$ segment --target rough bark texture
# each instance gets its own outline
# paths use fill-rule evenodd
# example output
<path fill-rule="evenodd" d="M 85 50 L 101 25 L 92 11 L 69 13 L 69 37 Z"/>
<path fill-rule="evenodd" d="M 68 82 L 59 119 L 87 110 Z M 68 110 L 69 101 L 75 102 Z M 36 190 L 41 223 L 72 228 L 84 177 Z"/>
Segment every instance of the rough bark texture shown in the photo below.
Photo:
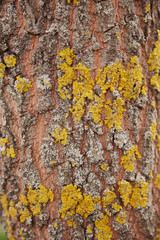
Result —
<path fill-rule="evenodd" d="M 0 115 L 1 153 L 0 164 L 1 218 L 9 239 L 65 240 L 72 239 L 78 240 L 93 239 L 159 239 L 158 230 L 160 223 L 159 181 L 157 177 L 160 171 L 159 154 L 159 107 L 160 95 L 155 84 L 151 84 L 150 80 L 155 71 L 149 71 L 148 58 L 154 47 L 154 42 L 158 39 L 157 31 L 160 27 L 160 0 L 80 0 L 79 5 L 74 1 L 68 2 L 64 0 L 0 0 L 0 62 L 4 64 L 5 70 L 0 80 Z M 90 75 L 94 81 L 93 87 L 94 99 L 100 96 L 102 90 L 96 82 L 96 77 L 99 69 L 118 62 L 126 70 L 131 57 L 136 56 L 142 69 L 143 79 L 140 88 L 147 87 L 146 93 L 138 92 L 136 82 L 129 97 L 125 97 L 124 85 L 120 90 L 118 81 L 112 90 L 108 87 L 104 92 L 104 99 L 101 110 L 97 113 L 102 122 L 94 120 L 93 113 L 88 110 L 93 99 L 89 96 L 84 98 L 84 115 L 77 121 L 70 110 L 75 102 L 72 83 L 62 87 L 71 95 L 63 99 L 60 95 L 58 77 L 61 81 L 63 74 L 59 65 L 62 61 L 58 57 L 59 51 L 72 48 L 74 54 L 73 63 L 66 65 L 73 70 L 80 61 L 86 68 L 91 68 Z M 110 109 L 113 119 L 117 117 L 115 113 L 118 109 L 122 110 L 123 117 L 118 120 L 120 124 L 112 120 L 104 121 Z M 32 85 L 25 90 L 18 91 L 17 75 Z M 118 97 L 123 101 L 121 107 L 117 103 L 117 108 L 112 105 Z M 86 77 L 77 69 L 73 71 L 77 77 L 82 75 L 82 83 Z M 17 59 L 15 65 L 12 58 L 10 66 L 6 58 L 10 56 Z M 128 156 L 128 167 L 121 162 Z M 23 211 L 29 212 L 26 217 Z M 58 138 L 59 131 L 63 135 Z M 129 165 L 134 166 L 129 171 Z M 110 105 L 106 100 L 111 99 Z M 42 196 L 47 200 L 40 200 Z M 66 136 L 64 130 L 68 132 Z"/>

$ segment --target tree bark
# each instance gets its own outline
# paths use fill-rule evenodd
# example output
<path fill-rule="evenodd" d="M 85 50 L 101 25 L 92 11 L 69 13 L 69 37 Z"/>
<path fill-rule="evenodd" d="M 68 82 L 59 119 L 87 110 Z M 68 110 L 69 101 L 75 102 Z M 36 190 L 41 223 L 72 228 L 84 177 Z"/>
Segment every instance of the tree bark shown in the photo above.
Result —
<path fill-rule="evenodd" d="M 159 161 L 160 149 L 160 109 L 159 105 L 160 97 L 159 75 L 160 65 L 160 33 L 156 31 L 160 28 L 160 0 L 78 0 L 69 1 L 65 0 L 1 0 L 0 5 L 0 146 L 0 206 L 1 220 L 7 234 L 7 239 L 47 240 L 56 239 L 74 239 L 78 240 L 89 239 L 129 239 L 160 239 L 160 174 L 160 165 Z"/>

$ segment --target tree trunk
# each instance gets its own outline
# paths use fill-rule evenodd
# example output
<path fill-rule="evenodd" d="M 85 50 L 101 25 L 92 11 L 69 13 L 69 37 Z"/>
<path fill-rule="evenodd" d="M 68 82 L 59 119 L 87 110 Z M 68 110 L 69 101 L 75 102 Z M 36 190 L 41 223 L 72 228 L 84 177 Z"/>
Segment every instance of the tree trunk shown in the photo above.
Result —
<path fill-rule="evenodd" d="M 2 222 L 7 234 L 7 239 L 47 240 L 55 239 L 74 240 L 94 239 L 102 240 L 113 239 L 129 240 L 134 239 L 160 239 L 160 202 L 159 198 L 160 188 L 160 166 L 159 162 L 160 146 L 160 124 L 159 120 L 160 110 L 160 79 L 159 75 L 160 65 L 160 30 L 160 0 L 154 0 L 51 0 L 0 0 L 0 112 L 0 210 Z"/>

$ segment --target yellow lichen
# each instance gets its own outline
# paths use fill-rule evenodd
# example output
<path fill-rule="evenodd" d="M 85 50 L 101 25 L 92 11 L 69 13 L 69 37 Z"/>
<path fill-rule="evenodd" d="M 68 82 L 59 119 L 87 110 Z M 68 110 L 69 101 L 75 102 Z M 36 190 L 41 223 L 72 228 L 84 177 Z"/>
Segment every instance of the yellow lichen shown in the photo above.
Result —
<path fill-rule="evenodd" d="M 19 74 L 16 78 L 17 78 L 16 82 L 15 83 L 15 87 L 16 87 L 18 92 L 21 93 L 26 92 L 32 87 L 31 82 L 30 80 L 29 82 L 29 80 L 25 78 L 21 78 Z"/>
<path fill-rule="evenodd" d="M 2 63 L 0 63 L 0 78 L 3 78 L 4 76 L 4 74 L 6 66 Z"/>
<path fill-rule="evenodd" d="M 97 231 L 96 232 L 96 238 L 99 240 L 110 240 L 112 237 L 112 233 L 111 228 L 107 225 L 109 221 L 108 216 L 106 215 L 102 215 L 102 219 L 96 220 L 95 223 L 95 227 L 99 230 Z"/>
<path fill-rule="evenodd" d="M 120 32 L 117 32 L 116 35 L 117 39 L 120 40 Z"/>
<path fill-rule="evenodd" d="M 0 145 L 4 146 L 4 145 L 8 143 L 9 145 L 9 142 L 7 138 L 3 138 L 1 139 L 0 140 Z"/>
<path fill-rule="evenodd" d="M 150 11 L 150 4 L 147 4 L 145 7 L 145 11 L 148 12 Z"/>
<path fill-rule="evenodd" d="M 123 156 L 121 159 L 121 164 L 123 164 L 124 169 L 126 169 L 130 171 L 131 173 L 134 169 L 134 161 L 136 160 L 136 156 L 139 160 L 141 158 L 141 154 L 139 153 L 138 148 L 137 146 L 133 145 L 131 149 L 126 151 L 126 156 Z"/>
<path fill-rule="evenodd" d="M 77 226 L 74 220 L 72 219 L 68 219 L 67 222 L 70 227 L 76 228 Z"/>
<path fill-rule="evenodd" d="M 122 199 L 124 203 L 124 206 L 128 206 L 127 205 L 130 201 L 129 197 L 132 192 L 132 187 L 130 183 L 128 181 L 124 180 L 119 182 L 118 183 L 119 188 L 118 191 L 120 192 L 120 196 Z"/>
<path fill-rule="evenodd" d="M 56 128 L 52 134 L 52 137 L 56 138 L 55 139 L 55 143 L 58 142 L 62 144 L 62 145 L 66 145 L 67 141 L 67 134 L 68 136 L 67 131 L 64 127 L 62 130 L 59 128 L 57 128 L 57 130 Z"/>
<path fill-rule="evenodd" d="M 73 61 L 74 60 L 72 60 L 75 56 L 72 49 L 68 48 L 67 48 L 63 50 L 62 50 L 58 53 L 58 57 L 59 57 L 61 61 L 64 60 L 66 60 L 66 63 L 69 65 L 71 65 Z"/>
<path fill-rule="evenodd" d="M 107 172 L 108 170 L 108 168 L 106 164 L 104 163 L 102 163 L 100 167 L 101 167 L 101 169 Z"/>
<path fill-rule="evenodd" d="M 92 229 L 91 225 L 88 225 L 87 228 L 87 233 L 91 234 L 92 233 Z"/>
<path fill-rule="evenodd" d="M 52 202 L 54 197 L 54 195 L 51 189 L 48 190 L 48 189 L 43 186 L 44 185 L 39 184 L 38 189 L 33 190 L 31 186 L 28 186 L 27 196 L 23 195 L 20 195 L 18 205 L 20 207 L 24 206 L 22 207 L 24 208 L 19 210 L 20 217 L 20 221 L 23 222 L 34 215 L 42 214 L 41 213 L 41 203 L 44 207 L 49 200 Z M 29 208 L 29 209 L 27 208 L 28 206 Z"/>
<path fill-rule="evenodd" d="M 2 208 L 4 209 L 5 213 L 7 209 L 9 204 L 8 203 L 8 202 L 7 198 L 5 194 L 4 193 L 1 197 L 0 202 L 1 200 L 2 206 Z"/>
<path fill-rule="evenodd" d="M 153 108 L 156 109 L 156 104 L 154 100 L 152 103 Z"/>
<path fill-rule="evenodd" d="M 160 66 L 160 30 L 157 30 L 158 36 L 158 41 L 157 41 L 154 43 L 155 47 L 153 51 L 152 52 L 151 54 L 150 52 L 148 63 L 150 65 L 149 68 L 150 71 L 154 71 L 154 74 L 150 80 L 151 85 L 152 85 L 157 88 L 158 91 L 160 91 L 160 78 L 159 74 Z"/>
<path fill-rule="evenodd" d="M 74 67 L 71 66 L 73 62 L 74 55 L 73 50 L 67 48 L 60 51 L 58 55 L 63 62 L 58 65 L 58 69 L 60 69 L 64 75 L 58 78 L 58 91 L 61 98 L 63 99 L 67 98 L 72 100 L 73 104 L 69 111 L 73 114 L 74 120 L 79 121 L 81 120 L 85 112 L 86 108 L 92 115 L 93 120 L 97 124 L 103 125 L 103 123 L 107 124 L 109 128 L 115 126 L 116 129 L 121 129 L 121 122 L 123 114 L 125 110 L 123 107 L 125 104 L 124 100 L 120 97 L 113 101 L 113 103 L 109 100 L 105 104 L 105 93 L 110 90 L 111 92 L 117 88 L 123 95 L 127 100 L 136 99 L 140 93 L 146 94 L 146 87 L 142 83 L 143 76 L 141 68 L 136 56 L 132 57 L 130 61 L 127 66 L 126 70 L 122 68 L 122 64 L 119 62 L 109 65 L 102 69 L 98 69 L 98 72 L 94 81 L 90 74 L 92 69 L 85 66 L 80 62 Z M 103 116 L 103 108 L 105 108 L 105 112 L 106 116 Z M 97 88 L 98 94 L 96 91 Z"/>
<path fill-rule="evenodd" d="M 58 225 L 56 221 L 53 225 L 54 228 L 57 228 Z"/>
<path fill-rule="evenodd" d="M 154 180 L 154 184 L 156 184 L 159 190 L 160 188 L 160 175 L 159 173 L 156 177 L 155 182 Z"/>
<path fill-rule="evenodd" d="M 135 99 L 139 97 L 139 95 L 141 92 L 143 76 L 141 67 L 137 59 L 137 56 L 133 56 L 130 61 L 127 65 L 127 69 L 122 71 L 121 73 L 121 77 L 118 89 L 123 95 L 126 99 L 130 101 L 131 99 Z"/>
<path fill-rule="evenodd" d="M 7 157 L 8 157 L 12 156 L 10 157 L 15 158 L 15 152 L 13 148 L 7 148 L 6 151 Z"/>
<path fill-rule="evenodd" d="M 158 234 L 156 235 L 157 239 L 158 240 L 160 240 L 160 228 L 157 229 Z"/>
<path fill-rule="evenodd" d="M 145 182 L 141 180 L 140 180 L 136 183 L 135 184 L 134 188 L 132 188 L 132 193 L 133 191 L 130 201 L 130 205 L 135 208 L 139 206 L 144 207 L 146 207 L 147 202 L 148 198 L 148 184 L 149 186 L 148 182 Z"/>
<path fill-rule="evenodd" d="M 116 202 L 112 204 L 112 208 L 116 210 L 118 213 L 122 208 L 123 207 Z"/>
<path fill-rule="evenodd" d="M 106 206 L 112 203 L 116 197 L 116 194 L 112 191 L 109 190 L 105 192 L 106 196 L 101 198 L 103 199 L 102 200 L 104 208 L 106 208 Z"/>
<path fill-rule="evenodd" d="M 77 186 L 72 184 L 68 184 L 70 185 L 65 186 L 62 191 L 61 194 L 61 198 L 63 206 L 62 207 L 59 211 L 59 213 L 63 214 L 60 216 L 63 218 L 66 216 L 64 215 L 72 216 L 76 211 L 76 207 L 77 207 L 79 202 L 83 200 L 83 197 L 81 192 L 79 188 L 77 188 Z"/>
<path fill-rule="evenodd" d="M 73 3 L 78 4 L 79 4 L 80 0 L 73 0 Z M 67 0 L 70 5 L 71 1 L 72 0 Z"/>
<path fill-rule="evenodd" d="M 77 213 L 86 218 L 88 217 L 95 208 L 94 207 L 94 200 L 91 195 L 89 195 L 83 194 L 83 200 L 79 203 L 77 207 L 76 212 Z"/>
<path fill-rule="evenodd" d="M 9 206 L 10 206 L 8 212 L 9 215 L 13 218 L 15 218 L 17 214 L 17 208 L 16 210 L 14 202 L 10 201 Z"/>
<path fill-rule="evenodd" d="M 32 217 L 32 215 L 30 211 L 25 207 L 24 209 L 21 209 L 18 211 L 20 215 L 20 222 L 26 222 L 24 221 Z"/>
<path fill-rule="evenodd" d="M 120 224 L 124 224 L 126 222 L 125 219 L 126 215 L 124 211 L 123 213 L 119 213 L 117 217 L 116 218 L 116 222 L 117 220 Z"/>
<path fill-rule="evenodd" d="M 120 129 L 121 129 L 121 123 L 124 110 L 125 112 L 126 110 L 122 107 L 126 104 L 125 103 L 119 96 L 116 100 L 115 99 L 112 105 L 110 100 L 110 98 L 107 102 L 105 106 L 106 116 L 105 120 L 105 124 L 107 124 L 109 128 L 113 127 L 114 125 L 117 130 Z"/>
<path fill-rule="evenodd" d="M 7 67 L 11 67 L 9 68 L 15 67 L 16 63 L 16 58 L 15 58 L 11 55 L 9 56 L 5 56 L 4 61 L 6 63 Z"/>
<path fill-rule="evenodd" d="M 155 140 L 157 133 L 157 128 L 156 130 L 157 124 L 157 122 L 153 122 L 153 124 L 152 122 L 150 127 L 151 135 L 151 140 Z"/>

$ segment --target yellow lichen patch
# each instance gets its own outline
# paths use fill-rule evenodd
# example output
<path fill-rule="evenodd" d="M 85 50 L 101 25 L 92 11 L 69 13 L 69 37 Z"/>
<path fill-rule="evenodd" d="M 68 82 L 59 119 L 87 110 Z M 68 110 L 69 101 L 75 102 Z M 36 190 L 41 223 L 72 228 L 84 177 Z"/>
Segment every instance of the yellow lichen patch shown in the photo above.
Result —
<path fill-rule="evenodd" d="M 63 218 L 66 216 L 64 215 L 72 216 L 76 211 L 76 207 L 77 207 L 79 202 L 83 200 L 83 197 L 81 192 L 80 189 L 78 189 L 76 185 L 70 184 L 66 186 L 65 186 L 62 191 L 61 194 L 61 198 L 63 206 L 62 207 L 59 211 L 59 213 L 63 214 L 60 216 Z"/>
<path fill-rule="evenodd" d="M 55 222 L 53 225 L 54 228 L 57 228 L 58 224 Z"/>
<path fill-rule="evenodd" d="M 91 225 L 88 225 L 87 228 L 87 233 L 91 234 L 92 233 L 92 229 Z"/>
<path fill-rule="evenodd" d="M 77 226 L 74 220 L 72 219 L 68 219 L 67 222 L 70 227 L 76 228 Z"/>
<path fill-rule="evenodd" d="M 117 39 L 120 40 L 120 32 L 117 32 L 116 35 Z"/>
<path fill-rule="evenodd" d="M 73 3 L 78 4 L 79 4 L 80 0 L 73 0 Z M 70 5 L 71 1 L 72 0 L 67 0 Z"/>
<path fill-rule="evenodd" d="M 29 203 L 26 196 L 24 195 L 20 195 L 19 199 L 19 203 L 20 203 L 24 206 L 28 206 Z"/>
<path fill-rule="evenodd" d="M 4 146 L 6 146 L 4 145 L 8 143 L 9 145 L 9 142 L 7 138 L 4 138 L 0 139 L 0 145 Z"/>
<path fill-rule="evenodd" d="M 112 203 L 117 196 L 116 195 L 113 191 L 108 190 L 108 191 L 105 192 L 106 196 L 101 198 L 103 199 L 102 200 L 104 208 L 106 208 L 106 206 Z"/>
<path fill-rule="evenodd" d="M 5 56 L 4 61 L 6 63 L 7 67 L 11 67 L 9 68 L 14 67 L 15 67 L 16 63 L 16 58 L 15 58 L 11 55 L 9 56 Z"/>
<path fill-rule="evenodd" d="M 17 208 L 16 210 L 14 202 L 10 201 L 9 206 L 10 206 L 8 212 L 9 215 L 13 218 L 15 218 L 17 214 Z"/>
<path fill-rule="evenodd" d="M 124 203 L 124 206 L 128 206 L 126 205 L 128 204 L 130 200 L 129 197 L 132 192 L 132 187 L 130 183 L 125 180 L 118 182 L 119 189 L 117 190 L 120 192 L 120 196 L 122 199 Z"/>
<path fill-rule="evenodd" d="M 124 224 L 126 222 L 125 219 L 126 215 L 124 211 L 123 213 L 119 213 L 116 219 L 116 222 L 117 220 L 120 224 Z"/>
<path fill-rule="evenodd" d="M 106 164 L 104 163 L 102 163 L 100 167 L 101 167 L 101 169 L 107 172 L 108 170 L 108 168 Z"/>
<path fill-rule="evenodd" d="M 21 209 L 18 211 L 20 215 L 20 222 L 26 222 L 24 221 L 32 217 L 32 215 L 30 211 L 25 207 L 24 209 Z"/>
<path fill-rule="evenodd" d="M 105 93 L 107 89 L 111 89 L 109 90 L 113 91 L 118 83 L 119 80 L 122 72 L 122 66 L 120 62 L 118 62 L 111 65 L 106 66 L 104 69 L 98 69 L 98 72 L 96 77 L 96 81 L 99 86 L 100 86 L 102 93 Z M 107 77 L 108 81 L 106 83 L 106 79 Z"/>
<path fill-rule="evenodd" d="M 138 148 L 137 146 L 133 145 L 131 149 L 126 151 L 126 156 L 123 156 L 121 159 L 121 164 L 123 164 L 124 169 L 126 169 L 130 171 L 131 173 L 134 169 L 134 161 L 136 160 L 136 156 L 139 160 L 141 158 L 141 154 L 139 153 Z"/>
<path fill-rule="evenodd" d="M 121 123 L 124 110 L 125 112 L 126 110 L 122 107 L 126 104 L 125 103 L 119 96 L 116 100 L 115 99 L 112 105 L 111 103 L 111 99 L 107 100 L 107 102 L 105 106 L 106 117 L 105 120 L 105 124 L 107 124 L 109 128 L 113 127 L 114 125 L 116 129 L 121 129 Z"/>
<path fill-rule="evenodd" d="M 18 92 L 21 93 L 26 92 L 32 87 L 31 82 L 30 80 L 29 82 L 29 80 L 25 78 L 21 78 L 19 74 L 16 78 L 17 78 L 16 83 L 15 81 L 15 86 Z"/>
<path fill-rule="evenodd" d="M 107 225 L 109 221 L 108 218 L 108 216 L 106 215 L 102 215 L 102 219 L 96 220 L 95 223 L 95 227 L 96 227 L 98 231 L 96 231 L 96 238 L 99 240 L 110 240 L 112 237 L 112 233 L 111 228 Z"/>
<path fill-rule="evenodd" d="M 150 11 L 150 4 L 147 4 L 145 7 L 145 11 L 148 12 Z"/>
<path fill-rule="evenodd" d="M 59 128 L 57 128 L 57 130 L 56 128 L 52 134 L 52 137 L 56 138 L 55 139 L 55 143 L 58 142 L 62 144 L 62 145 L 66 145 L 67 141 L 67 134 L 68 136 L 67 131 L 64 127 L 62 130 Z"/>
<path fill-rule="evenodd" d="M 149 68 L 150 71 L 156 71 L 154 72 L 159 73 L 160 67 L 160 30 L 157 30 L 158 36 L 158 41 L 157 41 L 154 43 L 155 47 L 153 51 L 152 52 L 151 54 L 150 52 L 148 63 L 150 65 Z"/>
<path fill-rule="evenodd" d="M 148 182 L 145 182 L 141 180 L 139 180 L 132 189 L 133 192 L 130 200 L 130 205 L 135 208 L 139 206 L 144 207 L 146 207 L 148 196 L 148 184 L 149 186 Z"/>
<path fill-rule="evenodd" d="M 20 195 L 18 205 L 21 209 L 22 206 L 24 208 L 19 210 L 20 217 L 20 221 L 23 222 L 34 215 L 42 214 L 41 213 L 41 205 L 45 206 L 49 199 L 52 203 L 54 195 L 51 189 L 47 189 L 43 186 L 40 184 L 39 183 L 38 189 L 33 190 L 31 186 L 28 186 L 27 196 L 23 195 Z"/>
<path fill-rule="evenodd" d="M 130 101 L 132 99 L 134 100 L 140 96 L 138 95 L 142 92 L 141 91 L 143 80 L 143 76 L 141 67 L 137 59 L 137 56 L 133 56 L 130 61 L 127 65 L 127 69 L 122 71 L 121 73 L 121 77 L 118 89 L 123 95 L 126 99 Z"/>
<path fill-rule="evenodd" d="M 151 135 L 151 140 L 155 140 L 157 133 L 157 128 L 156 130 L 157 124 L 157 122 L 153 122 L 153 124 L 152 122 L 150 127 Z"/>
<path fill-rule="evenodd" d="M 7 148 L 6 151 L 7 157 L 8 157 L 12 156 L 10 157 L 15 158 L 15 152 L 13 148 Z"/>
<path fill-rule="evenodd" d="M 159 92 L 160 90 L 160 76 L 156 73 L 155 73 L 150 80 L 151 85 L 152 85 L 158 89 Z"/>
<path fill-rule="evenodd" d="M 94 82 L 92 78 L 90 73 L 91 69 L 88 68 L 81 63 L 77 63 L 79 64 L 73 69 L 81 76 L 73 82 L 73 89 L 72 93 L 73 95 L 73 99 L 75 103 L 71 109 L 70 110 L 72 113 L 75 120 L 80 121 L 84 113 L 84 106 L 86 103 L 86 99 L 91 100 L 93 100 L 93 90 Z"/>
<path fill-rule="evenodd" d="M 102 122 L 100 114 L 101 114 L 103 106 L 104 106 L 104 94 L 103 94 L 100 96 L 94 95 L 94 99 L 90 104 L 89 108 L 89 112 L 92 113 L 92 117 L 95 123 L 97 124 L 99 123 L 101 125 L 104 123 Z"/>
<path fill-rule="evenodd" d="M 157 240 L 160 240 L 160 228 L 158 228 L 157 231 L 158 233 L 156 237 L 157 237 Z"/>
<path fill-rule="evenodd" d="M 154 100 L 152 103 L 153 108 L 156 109 L 156 104 Z"/>
<path fill-rule="evenodd" d="M 149 68 L 150 71 L 154 71 L 154 75 L 153 76 L 150 80 L 151 85 L 155 86 L 159 92 L 160 90 L 160 78 L 159 74 L 160 66 L 160 30 L 157 30 L 158 36 L 158 41 L 157 41 L 154 43 L 155 47 L 153 51 L 152 52 L 151 54 L 150 52 L 148 63 L 150 65 Z"/>
<path fill-rule="evenodd" d="M 4 76 L 4 74 L 6 66 L 2 63 L 0 63 L 0 78 L 3 78 Z"/>
<path fill-rule="evenodd" d="M 77 213 L 86 218 L 88 217 L 95 208 L 94 207 L 94 200 L 91 195 L 89 195 L 83 194 L 83 200 L 79 203 L 77 207 L 76 212 Z"/>
<path fill-rule="evenodd" d="M 72 49 L 68 48 L 67 48 L 63 50 L 62 50 L 58 53 L 58 57 L 59 57 L 61 61 L 64 60 L 66 60 L 66 63 L 69 65 L 71 65 L 73 61 L 74 60 L 72 60 L 75 56 Z"/>
<path fill-rule="evenodd" d="M 8 205 L 8 201 L 7 198 L 5 194 L 3 194 L 0 199 L 1 203 L 2 203 L 2 207 L 6 213 L 9 203 Z"/>
<path fill-rule="evenodd" d="M 123 207 L 116 202 L 112 204 L 112 208 L 116 210 L 118 213 L 122 208 Z"/>
<path fill-rule="evenodd" d="M 155 182 L 154 180 L 154 184 L 156 184 L 159 190 L 160 188 L 160 175 L 159 173 L 156 177 Z"/>

